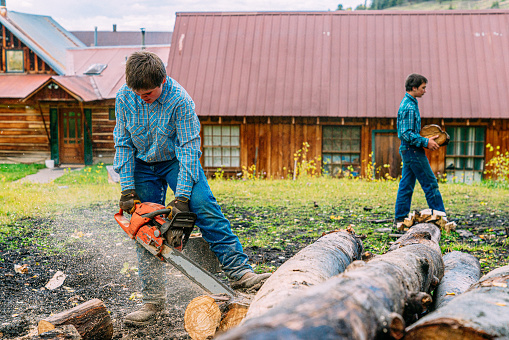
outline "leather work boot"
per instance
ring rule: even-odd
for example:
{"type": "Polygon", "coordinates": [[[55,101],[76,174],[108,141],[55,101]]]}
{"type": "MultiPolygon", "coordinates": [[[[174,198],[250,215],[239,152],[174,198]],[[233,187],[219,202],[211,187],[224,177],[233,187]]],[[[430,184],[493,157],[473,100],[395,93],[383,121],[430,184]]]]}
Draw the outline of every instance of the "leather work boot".
{"type": "Polygon", "coordinates": [[[233,289],[237,289],[246,290],[250,292],[255,291],[261,288],[266,279],[268,279],[271,275],[271,273],[257,274],[253,272],[249,272],[244,274],[241,279],[235,281],[231,281],[230,284],[233,289]]]}
{"type": "Polygon", "coordinates": [[[158,313],[162,311],[164,308],[163,306],[157,305],[150,303],[145,303],[140,310],[133,312],[129,314],[124,318],[124,322],[126,325],[137,326],[144,326],[150,324],[154,320],[158,313]]]}

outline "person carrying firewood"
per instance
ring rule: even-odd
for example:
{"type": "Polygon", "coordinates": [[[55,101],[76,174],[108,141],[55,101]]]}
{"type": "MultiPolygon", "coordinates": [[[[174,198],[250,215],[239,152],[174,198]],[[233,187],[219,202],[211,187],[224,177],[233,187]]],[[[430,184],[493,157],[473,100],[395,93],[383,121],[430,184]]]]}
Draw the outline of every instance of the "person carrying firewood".
{"type": "Polygon", "coordinates": [[[421,119],[417,99],[422,97],[426,92],[427,80],[424,76],[417,74],[410,74],[405,81],[406,94],[400,104],[397,119],[397,125],[398,137],[401,141],[399,152],[400,152],[403,162],[402,176],[399,185],[395,207],[395,214],[394,225],[398,228],[398,224],[403,222],[405,218],[410,212],[411,202],[416,180],[418,180],[424,192],[429,208],[446,213],[443,202],[438,186],[438,182],[430,166],[430,164],[425,154],[424,147],[434,152],[441,146],[434,140],[440,136],[433,136],[429,138],[422,137],[419,133],[421,129],[421,119]]]}
{"type": "MultiPolygon", "coordinates": [[[[212,193],[200,162],[200,123],[195,110],[195,104],[183,87],[167,75],[163,62],[156,54],[146,51],[139,51],[130,55],[126,63],[126,83],[117,92],[115,105],[116,123],[113,134],[115,145],[114,169],[120,176],[120,182],[122,190],[119,205],[123,211],[132,213],[139,202],[149,202],[164,204],[168,185],[174,193],[175,197],[168,206],[184,212],[193,211],[197,216],[195,224],[199,227],[202,235],[218,258],[234,289],[257,289],[271,274],[254,274],[237,236],[232,233],[230,223],[225,217],[212,193]]],[[[161,261],[136,241],[143,300],[144,304],[140,310],[127,315],[124,320],[126,324],[138,326],[149,324],[165,306],[166,292],[161,261]]]]}

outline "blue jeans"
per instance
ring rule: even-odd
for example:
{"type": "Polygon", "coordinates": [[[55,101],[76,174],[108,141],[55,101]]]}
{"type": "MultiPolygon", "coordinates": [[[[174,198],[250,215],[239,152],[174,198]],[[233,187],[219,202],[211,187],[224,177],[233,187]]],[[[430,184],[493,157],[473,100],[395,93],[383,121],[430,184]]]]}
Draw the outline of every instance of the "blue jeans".
{"type": "Polygon", "coordinates": [[[410,213],[411,201],[415,185],[416,179],[418,180],[424,192],[429,208],[440,211],[445,212],[443,201],[438,188],[438,182],[431,168],[428,160],[423,149],[409,149],[399,151],[402,157],[403,163],[402,177],[399,184],[395,208],[395,219],[400,220],[405,218],[410,213]]]}
{"type": "MultiPolygon", "coordinates": [[[[238,237],[232,233],[230,224],[221,211],[221,209],[211,191],[202,168],[200,167],[199,179],[193,186],[189,203],[190,210],[197,214],[196,226],[200,228],[203,237],[209,244],[211,249],[218,258],[227,276],[234,280],[240,279],[245,273],[254,271],[248,263],[248,257],[244,253],[238,237]]],[[[175,192],[177,184],[177,178],[179,171],[179,163],[177,159],[149,164],[136,158],[134,175],[135,189],[142,202],[153,202],[165,205],[166,190],[168,186],[175,192]]],[[[139,273],[142,284],[143,301],[146,303],[163,304],[166,298],[163,268],[164,263],[136,242],[136,247],[139,265],[139,273]]]]}

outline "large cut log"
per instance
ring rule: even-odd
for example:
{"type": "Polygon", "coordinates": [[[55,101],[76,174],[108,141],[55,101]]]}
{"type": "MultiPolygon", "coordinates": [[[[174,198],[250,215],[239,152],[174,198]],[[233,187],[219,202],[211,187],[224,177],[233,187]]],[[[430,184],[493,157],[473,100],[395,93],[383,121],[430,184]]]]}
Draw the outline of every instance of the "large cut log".
{"type": "Polygon", "coordinates": [[[405,325],[402,315],[420,313],[424,307],[420,301],[430,302],[428,293],[443,275],[444,268],[439,246],[440,230],[433,224],[420,224],[413,227],[394,244],[386,254],[377,256],[358,268],[347,271],[307,290],[297,296],[291,297],[259,317],[247,320],[241,325],[218,337],[218,339],[372,339],[385,334],[398,339],[403,338],[405,325]]]}
{"type": "Polygon", "coordinates": [[[278,305],[284,300],[291,296],[298,294],[312,286],[319,284],[330,278],[343,272],[349,264],[356,260],[360,260],[363,252],[363,246],[361,241],[355,237],[353,231],[340,230],[336,232],[330,233],[325,235],[312,244],[304,248],[278,268],[264,284],[257,293],[251,303],[246,316],[246,320],[252,318],[256,317],[264,313],[268,310],[278,305]]]}
{"type": "Polygon", "coordinates": [[[190,302],[186,308],[184,319],[184,326],[190,337],[194,340],[203,340],[212,338],[218,331],[225,331],[238,325],[246,315],[249,305],[249,300],[242,296],[232,297],[224,295],[203,295],[195,298],[190,302]]]}
{"type": "Polygon", "coordinates": [[[27,339],[34,340],[82,340],[82,338],[77,330],[74,325],[68,324],[69,325],[64,325],[47,331],[35,336],[32,336],[27,339]]]}
{"type": "Polygon", "coordinates": [[[361,241],[355,237],[352,229],[336,231],[325,235],[312,244],[303,249],[283,264],[264,284],[250,304],[246,299],[240,301],[238,297],[230,300],[226,297],[216,296],[201,296],[193,299],[186,309],[184,321],[186,330],[193,339],[205,339],[209,336],[213,336],[216,332],[223,332],[239,324],[245,318],[254,317],[279,304],[283,300],[344,271],[347,266],[353,261],[361,258],[363,249],[361,241]]]}
{"type": "Polygon", "coordinates": [[[93,339],[96,340],[107,340],[112,339],[113,333],[113,324],[108,312],[102,301],[98,299],[92,299],[73,308],[50,316],[42,320],[38,324],[38,333],[40,334],[51,330],[63,325],[72,325],[76,328],[83,340],[93,339]]]}
{"type": "Polygon", "coordinates": [[[491,271],[485,275],[465,292],[433,312],[427,315],[408,328],[405,340],[432,340],[445,339],[452,340],[467,339],[471,340],[484,339],[509,339],[509,265],[491,271]]]}
{"type": "Polygon", "coordinates": [[[445,269],[444,276],[439,284],[433,293],[433,309],[439,308],[467,290],[470,286],[478,281],[481,275],[481,267],[478,259],[474,256],[467,253],[457,251],[453,251],[443,256],[445,269]]]}

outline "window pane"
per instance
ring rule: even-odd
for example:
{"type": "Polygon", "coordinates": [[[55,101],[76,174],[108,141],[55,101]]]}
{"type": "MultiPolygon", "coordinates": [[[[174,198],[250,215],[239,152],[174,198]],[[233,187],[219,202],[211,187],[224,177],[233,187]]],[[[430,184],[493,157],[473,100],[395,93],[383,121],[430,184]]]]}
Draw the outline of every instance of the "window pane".
{"type": "Polygon", "coordinates": [[[219,157],[215,158],[213,158],[213,166],[216,167],[220,167],[221,165],[221,158],[219,157]]]}
{"type": "Polygon", "coordinates": [[[352,133],[352,139],[358,139],[360,142],[360,134],[361,128],[359,127],[355,127],[351,129],[352,133]]]}
{"type": "Polygon", "coordinates": [[[340,139],[336,139],[334,140],[333,141],[333,147],[331,151],[340,151],[342,147],[341,142],[341,140],[340,139]]]}
{"type": "Polygon", "coordinates": [[[484,128],[476,128],[476,135],[475,140],[479,142],[484,142],[484,128]]]}
{"type": "Polygon", "coordinates": [[[332,136],[332,127],[328,126],[324,126],[323,129],[323,136],[324,140],[326,138],[331,138],[332,136]]]}
{"type": "Polygon", "coordinates": [[[222,156],[225,157],[230,157],[230,148],[222,148],[222,156]]]}
{"type": "Polygon", "coordinates": [[[483,168],[483,164],[484,160],[479,158],[475,159],[474,171],[475,170],[482,170],[483,168]]]}
{"type": "Polygon", "coordinates": [[[239,167],[240,165],[240,158],[238,157],[232,157],[231,160],[231,166],[234,167],[239,167]]]}
{"type": "Polygon", "coordinates": [[[220,158],[221,156],[221,148],[214,148],[213,151],[213,155],[215,158],[218,157],[220,158]]]}
{"type": "Polygon", "coordinates": [[[475,144],[475,155],[479,156],[483,156],[484,154],[484,143],[479,143],[479,142],[475,144]]]}
{"type": "Polygon", "coordinates": [[[229,136],[230,134],[230,126],[228,125],[224,126],[221,127],[222,131],[222,135],[225,136],[229,136]]]}
{"type": "Polygon", "coordinates": [[[343,139],[341,141],[341,149],[339,150],[344,151],[350,151],[350,144],[349,140],[343,139]]]}
{"type": "Polygon", "coordinates": [[[230,144],[230,136],[228,135],[223,135],[222,138],[222,146],[229,146],[230,144]]]}
{"type": "Polygon", "coordinates": [[[232,136],[230,140],[231,141],[231,145],[234,146],[240,146],[239,136],[232,136]]]}
{"type": "Polygon", "coordinates": [[[209,135],[205,135],[204,138],[204,145],[210,146],[211,144],[212,146],[212,137],[209,135]]]}
{"type": "Polygon", "coordinates": [[[332,163],[338,164],[341,164],[341,156],[336,154],[334,156],[333,154],[332,163]]]}
{"type": "Polygon", "coordinates": [[[323,140],[323,150],[326,151],[331,151],[332,149],[332,139],[329,139],[327,138],[323,140]]]}
{"type": "Polygon", "coordinates": [[[206,126],[203,126],[204,136],[211,136],[212,134],[212,126],[208,125],[204,125],[206,126]]]}
{"type": "Polygon", "coordinates": [[[231,156],[240,157],[240,148],[231,148],[231,156]]]}
{"type": "Polygon", "coordinates": [[[223,161],[221,165],[221,166],[230,167],[231,165],[230,161],[230,157],[223,157],[222,160],[223,161]]]}
{"type": "Polygon", "coordinates": [[[23,50],[7,50],[5,51],[6,55],[6,71],[9,72],[24,72],[24,54],[23,50]]]}
{"type": "Polygon", "coordinates": [[[468,170],[473,170],[473,167],[474,163],[473,158],[467,158],[465,161],[465,169],[468,170]]]}
{"type": "Polygon", "coordinates": [[[231,126],[231,136],[240,136],[240,127],[237,125],[233,125],[235,126],[231,126]]]}
{"type": "Polygon", "coordinates": [[[345,162],[350,163],[350,155],[342,155],[342,162],[345,163],[345,162]]]}
{"type": "Polygon", "coordinates": [[[221,136],[219,135],[214,135],[213,138],[213,143],[212,145],[216,146],[220,146],[221,144],[221,136]]]}
{"type": "Polygon", "coordinates": [[[332,155],[330,154],[324,154],[323,157],[323,163],[330,164],[332,161],[332,155]]]}
{"type": "Polygon", "coordinates": [[[213,128],[213,135],[220,136],[221,134],[221,126],[214,125],[213,128]]]}

